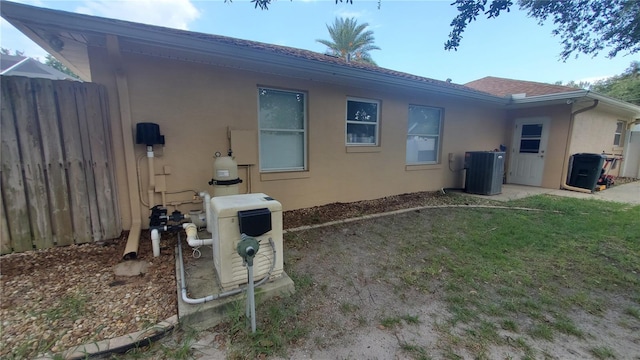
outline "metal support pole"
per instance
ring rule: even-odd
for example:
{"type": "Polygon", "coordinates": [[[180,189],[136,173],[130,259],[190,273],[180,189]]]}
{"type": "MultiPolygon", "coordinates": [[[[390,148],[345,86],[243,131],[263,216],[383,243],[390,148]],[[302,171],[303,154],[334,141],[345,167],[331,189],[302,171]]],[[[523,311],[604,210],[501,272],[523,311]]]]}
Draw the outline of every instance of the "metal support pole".
{"type": "Polygon", "coordinates": [[[256,332],[255,304],[254,291],[253,268],[251,265],[247,267],[248,275],[248,282],[247,301],[247,305],[250,310],[250,314],[252,334],[256,332]]]}

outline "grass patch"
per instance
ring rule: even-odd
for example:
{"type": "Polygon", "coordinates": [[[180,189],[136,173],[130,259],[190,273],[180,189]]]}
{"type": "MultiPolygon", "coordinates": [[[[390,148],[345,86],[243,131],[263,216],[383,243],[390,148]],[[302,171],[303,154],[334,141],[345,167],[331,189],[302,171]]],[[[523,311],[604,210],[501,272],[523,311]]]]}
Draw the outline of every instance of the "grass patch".
{"type": "Polygon", "coordinates": [[[636,319],[640,320],[640,309],[635,307],[627,307],[624,311],[625,314],[630,316],[636,319]]]}
{"type": "Polygon", "coordinates": [[[518,332],[518,327],[517,323],[514,320],[508,319],[501,321],[501,325],[502,329],[514,332],[518,332]]]}
{"type": "Polygon", "coordinates": [[[581,330],[574,324],[572,320],[566,317],[562,316],[558,316],[558,319],[554,322],[553,327],[564,334],[571,335],[575,336],[579,338],[583,338],[585,333],[581,330]]]}
{"type": "Polygon", "coordinates": [[[384,326],[386,328],[392,328],[400,324],[401,322],[401,318],[397,317],[385,317],[380,321],[380,325],[384,326]]]}
{"type": "Polygon", "coordinates": [[[552,341],[554,336],[553,333],[553,329],[550,327],[544,324],[537,324],[528,332],[530,336],[534,338],[543,339],[548,341],[552,341]]]}
{"type": "Polygon", "coordinates": [[[282,298],[278,297],[262,303],[257,299],[256,303],[260,303],[256,308],[256,332],[252,333],[245,315],[245,299],[237,301],[229,313],[229,321],[222,325],[231,336],[231,342],[229,346],[229,359],[253,359],[276,355],[284,355],[287,344],[294,344],[308,335],[311,326],[300,310],[301,297],[312,287],[313,283],[311,276],[290,271],[289,274],[292,279],[298,279],[296,293],[290,296],[282,298]]]}
{"type": "MultiPolygon", "coordinates": [[[[505,205],[538,209],[543,211],[455,208],[424,210],[364,222],[287,234],[285,256],[293,256],[285,269],[296,285],[296,294],[260,305],[257,310],[258,331],[251,335],[244,318],[244,303],[240,303],[238,312],[226,325],[231,359],[249,359],[273,356],[286,356],[287,347],[307,339],[312,327],[322,330],[322,336],[314,335],[318,347],[323,348],[346,336],[349,331],[368,324],[371,312],[365,302],[342,297],[329,317],[324,306],[337,289],[359,288],[362,275],[354,276],[344,265],[354,260],[342,235],[346,229],[363,253],[384,255],[369,258],[366,263],[379,286],[387,286],[395,292],[400,302],[411,298],[411,292],[434,294],[445,303],[449,317],[441,319],[436,329],[440,336],[437,355],[428,354],[428,348],[406,343],[400,345],[407,356],[419,359],[436,358],[459,359],[462,352],[486,359],[491,345],[511,346],[524,352],[524,359],[540,356],[525,339],[531,338],[552,341],[561,333],[584,339],[585,334],[569,315],[578,310],[601,316],[615,305],[608,300],[612,293],[636,302],[623,311],[631,322],[639,318],[640,289],[640,243],[636,241],[640,228],[640,208],[606,202],[544,196],[537,196],[511,202],[505,205]],[[335,277],[318,278],[296,266],[308,254],[321,254],[323,265],[336,271],[335,277]],[[500,335],[500,329],[525,335],[512,339],[500,335]]],[[[402,324],[415,325],[421,322],[416,315],[404,314],[377,318],[378,324],[390,329],[402,324]]],[[[591,349],[593,356],[603,359],[613,357],[611,349],[600,347],[591,349]]],[[[462,196],[457,199],[462,205],[467,199],[462,196]]]]}
{"type": "Polygon", "coordinates": [[[595,358],[600,359],[614,359],[616,358],[615,354],[612,349],[606,346],[601,346],[599,347],[594,347],[590,349],[590,352],[595,358]]]}
{"type": "Polygon", "coordinates": [[[431,358],[428,354],[427,350],[423,347],[416,345],[406,343],[402,343],[400,346],[402,350],[403,351],[412,357],[413,359],[418,360],[430,360],[431,358]]]}
{"type": "Polygon", "coordinates": [[[70,318],[74,321],[86,314],[88,299],[88,295],[81,290],[77,291],[66,295],[60,299],[56,306],[42,311],[40,314],[49,322],[53,322],[59,319],[70,318]]]}

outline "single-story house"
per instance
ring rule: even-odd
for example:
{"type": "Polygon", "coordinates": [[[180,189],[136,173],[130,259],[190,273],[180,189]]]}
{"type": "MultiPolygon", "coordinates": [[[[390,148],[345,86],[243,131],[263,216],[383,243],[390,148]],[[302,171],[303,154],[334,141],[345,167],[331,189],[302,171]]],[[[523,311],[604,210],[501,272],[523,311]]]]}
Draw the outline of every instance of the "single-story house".
{"type": "MultiPolygon", "coordinates": [[[[508,106],[510,119],[517,125],[516,118],[524,116],[551,116],[548,108],[535,110],[522,104],[555,104],[559,112],[554,115],[558,121],[570,124],[570,136],[565,140],[549,138],[549,141],[564,143],[568,154],[586,153],[605,154],[609,160],[606,166],[606,171],[609,175],[640,178],[640,133],[637,124],[639,119],[633,113],[638,106],[624,102],[617,101],[589,91],[565,86],[494,77],[487,77],[464,84],[466,86],[498,96],[511,98],[515,101],[508,106]],[[586,111],[574,105],[576,101],[591,101],[594,107],[586,111]],[[515,110],[527,108],[525,112],[515,110]]],[[[533,183],[521,180],[520,174],[513,172],[517,168],[518,156],[518,143],[514,140],[509,175],[510,182],[539,186],[536,179],[530,179],[533,183]]],[[[556,187],[551,184],[544,187],[556,187]]],[[[515,131],[514,138],[519,135],[515,131]]],[[[543,148],[539,154],[545,153],[543,148]]]]}
{"type": "Polygon", "coordinates": [[[148,211],[141,201],[153,204],[187,202],[180,210],[187,210],[192,199],[188,190],[208,190],[215,152],[233,151],[240,166],[241,192],[263,192],[282,202],[285,211],[335,202],[347,202],[464,185],[463,163],[465,152],[507,148],[506,182],[551,188],[563,188],[570,154],[581,152],[605,152],[624,156],[625,133],[640,117],[640,107],[591,92],[572,89],[558,92],[532,93],[525,90],[497,95],[492,89],[476,89],[473,83],[466,86],[344,60],[316,52],[256,42],[3,2],[1,11],[4,18],[87,81],[103,84],[108,90],[119,206],[124,230],[148,224],[148,211]],[[155,146],[155,189],[149,186],[147,169],[136,161],[145,156],[147,147],[136,143],[136,123],[157,123],[165,140],[164,146],[155,146]]]}
{"type": "Polygon", "coordinates": [[[0,54],[0,75],[9,76],[22,76],[36,78],[42,78],[56,80],[72,80],[77,81],[79,80],[54,68],[29,57],[17,55],[0,54]]]}

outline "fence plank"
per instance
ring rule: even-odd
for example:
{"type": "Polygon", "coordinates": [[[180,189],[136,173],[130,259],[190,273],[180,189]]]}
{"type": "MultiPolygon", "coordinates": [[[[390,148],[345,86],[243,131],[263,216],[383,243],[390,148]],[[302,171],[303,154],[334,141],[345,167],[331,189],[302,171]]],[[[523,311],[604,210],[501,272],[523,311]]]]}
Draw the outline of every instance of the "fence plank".
{"type": "Polygon", "coordinates": [[[101,234],[102,238],[113,238],[115,231],[115,216],[113,202],[113,194],[108,165],[108,158],[106,142],[107,138],[104,127],[102,113],[100,97],[99,86],[95,84],[89,84],[92,86],[86,86],[87,94],[86,102],[87,119],[90,130],[89,137],[97,196],[96,196],[101,228],[101,234]]]}
{"type": "MultiPolygon", "coordinates": [[[[0,254],[7,254],[12,251],[11,246],[11,240],[8,227],[8,223],[7,218],[5,214],[4,207],[4,200],[0,193],[0,254]]],[[[2,177],[0,177],[0,189],[2,186],[2,177]]]]}
{"type": "Polygon", "coordinates": [[[48,187],[50,206],[50,214],[55,245],[61,246],[73,244],[73,231],[69,201],[68,186],[64,166],[64,160],[58,123],[56,101],[51,80],[43,79],[37,79],[31,83],[35,91],[35,98],[38,121],[42,136],[42,143],[48,187]]]}
{"type": "Polygon", "coordinates": [[[113,212],[113,225],[112,232],[106,234],[107,238],[116,238],[122,233],[122,224],[119,206],[117,197],[117,193],[115,173],[115,163],[112,146],[113,142],[111,127],[111,119],[109,110],[108,95],[105,86],[99,86],[99,96],[102,113],[101,117],[105,135],[105,146],[107,157],[107,161],[106,165],[112,190],[111,195],[111,200],[113,212]]]}
{"type": "Polygon", "coordinates": [[[98,203],[96,190],[96,184],[94,172],[94,165],[92,159],[90,140],[90,132],[88,115],[86,105],[88,101],[87,87],[80,83],[76,83],[74,87],[78,117],[78,121],[80,133],[80,141],[82,146],[83,162],[85,170],[84,174],[86,181],[88,190],[89,210],[91,221],[92,236],[94,241],[98,241],[102,239],[100,221],[100,214],[98,208],[98,203]]]}
{"type": "Polygon", "coordinates": [[[29,215],[33,237],[34,246],[39,249],[53,247],[52,231],[49,216],[49,206],[47,198],[47,188],[44,174],[40,133],[36,119],[35,107],[31,83],[29,78],[15,77],[16,88],[12,87],[11,95],[14,106],[15,119],[19,119],[16,124],[24,175],[29,215]]]}
{"type": "Polygon", "coordinates": [[[68,185],[70,190],[69,197],[71,208],[75,244],[86,243],[91,241],[92,235],[87,183],[84,173],[84,162],[82,152],[82,146],[80,142],[80,133],[78,119],[78,113],[75,96],[74,83],[66,81],[57,81],[53,84],[58,104],[59,115],[63,146],[65,155],[68,185]]]}
{"type": "Polygon", "coordinates": [[[2,248],[2,254],[11,249],[22,252],[33,249],[31,232],[27,207],[27,203],[18,142],[16,130],[12,103],[10,95],[12,85],[4,75],[1,79],[1,94],[0,134],[1,144],[1,181],[2,197],[6,211],[3,215],[6,220],[8,236],[3,233],[2,248]],[[4,247],[6,242],[10,242],[9,250],[4,247]]]}

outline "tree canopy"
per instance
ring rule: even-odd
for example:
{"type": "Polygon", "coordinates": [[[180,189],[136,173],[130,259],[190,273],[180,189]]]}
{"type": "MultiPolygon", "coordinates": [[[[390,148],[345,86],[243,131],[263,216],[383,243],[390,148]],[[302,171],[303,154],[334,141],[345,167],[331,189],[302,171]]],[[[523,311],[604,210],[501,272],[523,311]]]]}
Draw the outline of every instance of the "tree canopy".
{"type": "Polygon", "coordinates": [[[77,79],[79,79],[79,76],[77,75],[66,66],[50,54],[45,55],[45,64],[54,68],[60,71],[77,79]]]}
{"type": "Polygon", "coordinates": [[[633,61],[630,65],[622,74],[598,81],[591,85],[590,89],[599,93],[618,99],[632,103],[640,106],[640,61],[633,61]]]}
{"type": "MultiPolygon", "coordinates": [[[[640,51],[640,1],[633,0],[517,0],[517,4],[521,10],[527,11],[528,16],[537,19],[541,26],[550,19],[556,27],[551,33],[556,36],[560,36],[563,49],[559,57],[566,61],[572,54],[577,57],[579,53],[596,55],[605,48],[609,49],[607,57],[614,57],[620,52],[626,52],[632,54],[640,51]]],[[[449,35],[449,39],[445,44],[445,50],[457,50],[462,40],[462,35],[468,24],[476,20],[481,14],[491,18],[495,18],[505,11],[509,12],[515,1],[510,0],[491,0],[487,7],[488,0],[456,0],[451,4],[456,6],[459,13],[451,22],[452,30],[449,35]]]]}
{"type": "Polygon", "coordinates": [[[366,29],[369,23],[357,24],[356,18],[336,18],[333,24],[327,26],[331,40],[318,39],[316,41],[328,47],[328,52],[332,55],[340,57],[348,61],[353,61],[367,63],[376,65],[368,51],[379,50],[378,46],[374,45],[375,39],[372,31],[366,29]]]}
{"type": "Polygon", "coordinates": [[[559,81],[554,84],[559,85],[573,87],[579,89],[588,89],[610,97],[628,102],[640,106],[640,61],[633,61],[627,69],[621,74],[604,79],[596,81],[592,83],[584,81],[576,82],[572,80],[566,83],[559,81]]]}

